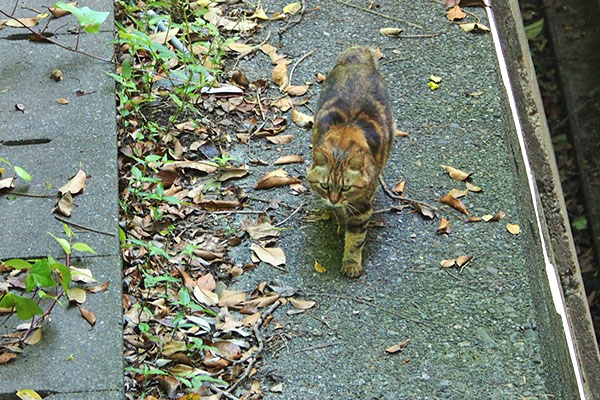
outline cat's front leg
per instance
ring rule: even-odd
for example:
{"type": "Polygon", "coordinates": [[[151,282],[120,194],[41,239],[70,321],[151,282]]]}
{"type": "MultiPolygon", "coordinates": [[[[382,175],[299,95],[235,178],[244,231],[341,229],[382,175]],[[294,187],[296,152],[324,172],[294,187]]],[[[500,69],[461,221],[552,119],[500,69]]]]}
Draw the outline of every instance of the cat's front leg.
{"type": "Polygon", "coordinates": [[[341,273],[346,276],[353,278],[359,277],[363,273],[362,262],[362,253],[366,238],[369,221],[372,212],[371,208],[367,211],[358,215],[353,215],[348,218],[347,225],[347,229],[345,233],[344,253],[343,253],[341,273]]]}

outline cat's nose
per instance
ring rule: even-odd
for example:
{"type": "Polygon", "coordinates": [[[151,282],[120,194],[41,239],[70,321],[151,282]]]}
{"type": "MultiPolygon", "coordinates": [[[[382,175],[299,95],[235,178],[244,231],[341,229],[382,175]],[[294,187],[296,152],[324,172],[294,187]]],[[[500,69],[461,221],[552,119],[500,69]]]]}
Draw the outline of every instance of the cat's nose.
{"type": "Polygon", "coordinates": [[[328,197],[329,199],[332,204],[337,204],[341,199],[341,194],[338,192],[334,192],[330,191],[328,197]]]}

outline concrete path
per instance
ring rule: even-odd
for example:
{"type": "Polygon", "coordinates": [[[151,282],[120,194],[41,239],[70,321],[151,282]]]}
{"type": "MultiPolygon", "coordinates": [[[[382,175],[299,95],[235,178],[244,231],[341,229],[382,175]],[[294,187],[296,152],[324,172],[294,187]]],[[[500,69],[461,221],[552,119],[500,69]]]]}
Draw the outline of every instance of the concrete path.
{"type": "MultiPolygon", "coordinates": [[[[57,307],[51,321],[44,326],[42,343],[26,348],[24,354],[12,363],[0,366],[0,399],[13,399],[17,390],[26,388],[33,389],[50,399],[122,399],[121,267],[117,228],[118,207],[114,81],[104,73],[112,66],[49,44],[28,41],[25,29],[5,27],[0,32],[0,75],[1,79],[0,110],[0,156],[25,169],[33,177],[30,182],[18,181],[13,192],[28,194],[56,194],[58,189],[81,168],[88,174],[85,192],[74,197],[76,206],[69,221],[111,234],[106,235],[75,229],[78,240],[87,243],[97,251],[97,256],[76,258],[75,266],[90,268],[98,282],[110,281],[109,289],[103,293],[89,296],[84,306],[96,313],[97,323],[92,329],[75,308],[57,307]],[[49,78],[52,69],[62,69],[65,79],[59,83],[49,78]],[[58,97],[68,99],[69,103],[63,106],[57,102],[58,97]],[[24,106],[23,113],[15,109],[16,103],[24,106]],[[76,96],[77,89],[89,94],[76,96]]],[[[61,256],[60,248],[47,232],[62,236],[62,224],[50,214],[56,199],[4,195],[0,196],[2,215],[2,240],[0,244],[0,259],[61,256]]],[[[112,1],[99,1],[85,3],[92,9],[112,12],[99,34],[81,36],[80,49],[105,58],[111,58],[113,33],[112,1]]],[[[75,45],[76,36],[66,32],[77,23],[73,17],[68,16],[51,22],[47,30],[55,35],[53,39],[68,46],[75,45]]],[[[20,7],[27,6],[42,10],[52,5],[53,1],[19,2],[16,17],[31,16],[32,12],[20,7]]],[[[3,1],[0,8],[10,12],[14,4],[3,1]]]]}
{"type": "MultiPolygon", "coordinates": [[[[440,3],[379,1],[375,11],[423,26],[419,29],[334,2],[324,4],[286,32],[280,42],[270,41],[293,62],[314,49],[316,53],[301,63],[295,72],[293,84],[314,80],[317,72],[325,74],[340,51],[353,43],[377,46],[384,51],[381,72],[389,86],[398,128],[409,133],[409,138],[397,139],[383,175],[389,186],[402,178],[407,181],[407,196],[434,203],[451,189],[462,185],[451,180],[439,165],[451,165],[474,173],[472,182],[484,188],[482,193],[469,193],[464,201],[473,216],[504,211],[508,217],[500,222],[465,224],[465,216],[443,205],[439,215],[453,221],[453,231],[448,237],[434,234],[439,221],[426,220],[415,213],[381,214],[374,218],[379,226],[371,229],[365,249],[366,273],[358,281],[339,276],[342,247],[332,222],[308,223],[299,218],[290,223],[278,243],[286,252],[288,273],[281,273],[262,263],[255,273],[242,275],[236,286],[249,291],[257,280],[277,280],[302,291],[320,306],[308,316],[290,316],[278,310],[277,319],[285,328],[272,352],[266,354],[259,372],[265,382],[283,382],[283,394],[266,392],[265,399],[347,398],[368,399],[440,399],[577,398],[578,391],[560,320],[552,302],[528,182],[491,35],[468,34],[446,21],[440,3]],[[465,254],[476,257],[462,273],[440,271],[440,261],[465,254]],[[438,37],[413,39],[382,37],[379,28],[401,26],[407,34],[441,33],[438,37]],[[387,356],[385,349],[411,339],[403,353],[387,356]],[[431,74],[442,77],[440,88],[433,92],[426,86],[431,74]],[[519,224],[522,232],[516,236],[507,232],[506,223],[519,224]],[[327,274],[316,273],[313,267],[315,260],[328,269],[327,274]]],[[[270,163],[283,154],[299,154],[310,161],[310,132],[291,127],[294,139],[288,146],[261,147],[260,158],[270,163]]],[[[271,65],[265,55],[259,54],[239,65],[250,80],[270,76],[271,65]]],[[[312,213],[321,206],[313,197],[298,198],[282,187],[268,193],[293,207],[309,200],[312,213]]],[[[389,208],[393,203],[380,190],[374,208],[389,208]]],[[[230,154],[240,160],[249,159],[247,146],[238,146],[230,154]]],[[[265,1],[264,8],[272,12],[282,9],[286,1],[265,1]]],[[[243,188],[250,191],[253,184],[269,167],[256,171],[243,188]]],[[[286,168],[292,176],[304,176],[306,165],[286,168]]],[[[240,246],[236,258],[239,263],[248,262],[247,248],[240,246]]],[[[469,9],[488,26],[484,9],[469,9]]],[[[308,104],[308,110],[315,111],[317,95],[308,104]]],[[[307,2],[307,10],[318,4],[307,2]]]]}

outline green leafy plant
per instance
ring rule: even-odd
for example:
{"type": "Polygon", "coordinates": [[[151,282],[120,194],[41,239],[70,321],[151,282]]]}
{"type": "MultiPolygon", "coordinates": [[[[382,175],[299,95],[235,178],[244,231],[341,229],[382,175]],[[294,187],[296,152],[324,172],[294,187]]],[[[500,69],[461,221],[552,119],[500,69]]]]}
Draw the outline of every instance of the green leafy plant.
{"type": "MultiPolygon", "coordinates": [[[[26,181],[30,181],[32,179],[31,175],[27,173],[24,169],[18,166],[12,164],[8,161],[3,158],[0,157],[0,162],[4,163],[10,166],[14,171],[17,176],[26,181]]],[[[1,170],[0,168],[0,176],[2,175],[1,170]]]]}
{"type": "MultiPolygon", "coordinates": [[[[25,333],[8,337],[7,341],[0,340],[0,345],[11,345],[21,346],[27,339],[32,330],[40,325],[52,311],[56,304],[61,304],[61,297],[69,295],[69,288],[73,278],[70,267],[71,257],[74,251],[96,253],[89,245],[81,242],[74,242],[75,235],[67,225],[63,225],[66,238],[61,238],[49,233],[59,244],[65,253],[65,262],[61,263],[50,256],[40,259],[27,260],[23,259],[11,259],[0,262],[6,267],[21,271],[26,274],[24,278],[25,288],[21,294],[17,291],[10,291],[0,294],[0,308],[6,308],[12,310],[20,320],[31,320],[31,324],[25,333]],[[45,310],[41,306],[42,299],[49,299],[50,303],[45,310]]],[[[9,319],[5,319],[3,323],[7,323],[9,319]]]]}
{"type": "Polygon", "coordinates": [[[59,2],[54,5],[56,8],[64,10],[69,12],[76,17],[79,23],[84,30],[89,33],[98,33],[100,25],[105,21],[109,14],[109,12],[102,12],[93,10],[86,6],[86,7],[79,8],[69,4],[63,2],[59,2]]]}

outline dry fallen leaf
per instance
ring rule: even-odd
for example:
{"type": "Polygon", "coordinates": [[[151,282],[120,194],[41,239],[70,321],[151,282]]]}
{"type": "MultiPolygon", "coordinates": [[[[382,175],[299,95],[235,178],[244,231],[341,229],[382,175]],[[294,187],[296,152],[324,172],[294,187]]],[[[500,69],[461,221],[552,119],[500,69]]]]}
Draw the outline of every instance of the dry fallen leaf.
{"type": "Polygon", "coordinates": [[[326,78],[325,75],[321,74],[322,73],[317,73],[316,76],[316,81],[319,83],[324,82],[326,78]]]}
{"type": "Polygon", "coordinates": [[[64,80],[64,75],[62,71],[58,69],[55,69],[51,71],[50,75],[51,79],[52,79],[58,82],[64,80]]]}
{"type": "Polygon", "coordinates": [[[464,31],[464,32],[468,32],[485,33],[490,32],[490,28],[480,23],[465,23],[459,25],[460,29],[464,31]]]}
{"type": "Polygon", "coordinates": [[[470,183],[471,182],[466,182],[466,187],[468,191],[475,192],[481,192],[482,190],[482,188],[478,186],[476,186],[470,183]]]}
{"type": "Polygon", "coordinates": [[[35,26],[38,22],[41,17],[45,14],[41,14],[35,17],[24,18],[12,19],[4,20],[5,22],[4,24],[7,26],[16,28],[31,27],[35,26]]]}
{"type": "Polygon", "coordinates": [[[402,352],[408,345],[411,341],[411,339],[407,339],[402,342],[398,344],[393,345],[385,349],[385,352],[389,354],[394,354],[400,352],[402,352]]]}
{"type": "Polygon", "coordinates": [[[84,303],[86,299],[86,292],[85,290],[80,288],[75,287],[70,289],[69,288],[68,298],[70,301],[74,301],[80,304],[84,303]]]}
{"type": "Polygon", "coordinates": [[[261,215],[256,222],[250,219],[245,219],[242,223],[240,228],[248,233],[252,240],[259,240],[268,238],[272,237],[276,237],[280,235],[282,229],[274,226],[269,222],[268,217],[264,218],[263,219],[261,215]]]}
{"type": "Polygon", "coordinates": [[[284,92],[293,96],[301,96],[305,94],[308,91],[309,87],[308,85],[289,85],[285,87],[284,92]]]}
{"type": "Polygon", "coordinates": [[[163,165],[163,169],[177,169],[181,168],[188,169],[192,169],[207,173],[212,173],[217,170],[217,166],[215,163],[206,161],[177,161],[163,165]]]}
{"type": "Polygon", "coordinates": [[[292,305],[293,306],[298,309],[305,310],[312,308],[316,303],[315,301],[305,300],[301,300],[293,298],[289,298],[288,300],[292,305]]]}
{"type": "Polygon", "coordinates": [[[506,228],[511,234],[516,235],[518,235],[520,232],[520,226],[517,224],[512,224],[508,223],[506,224],[506,228]]]}
{"type": "Polygon", "coordinates": [[[255,18],[263,20],[269,20],[269,18],[266,13],[262,7],[260,7],[256,9],[253,15],[248,18],[255,18]]]}
{"type": "Polygon", "coordinates": [[[57,104],[58,103],[62,105],[65,105],[69,103],[69,100],[64,98],[58,98],[57,100],[57,104]]]}
{"type": "Polygon", "coordinates": [[[111,281],[107,281],[102,284],[87,288],[87,291],[91,293],[101,293],[107,290],[109,286],[110,282],[111,281]]]}
{"type": "MultiPolygon", "coordinates": [[[[51,7],[52,8],[49,8],[50,13],[56,18],[59,18],[66,15],[70,14],[70,12],[63,9],[51,7]]],[[[74,7],[77,5],[77,2],[71,2],[67,4],[74,7]]]]}
{"type": "Polygon", "coordinates": [[[14,185],[13,184],[15,178],[6,178],[0,180],[0,190],[13,188],[14,185]]]}
{"type": "Polygon", "coordinates": [[[406,181],[402,181],[398,181],[394,186],[393,185],[392,192],[401,196],[403,193],[406,185],[406,181]]]}
{"type": "Polygon", "coordinates": [[[52,211],[57,210],[64,216],[69,217],[73,214],[72,213],[73,207],[74,205],[72,196],[70,192],[66,192],[61,198],[58,203],[57,207],[52,211]]]}
{"type": "Polygon", "coordinates": [[[285,155],[287,156],[282,156],[277,159],[274,163],[274,165],[280,165],[294,163],[303,163],[304,159],[299,155],[285,155]]]}
{"type": "Polygon", "coordinates": [[[292,108],[291,115],[294,123],[301,128],[306,129],[308,129],[312,127],[314,121],[313,117],[298,111],[293,107],[292,108]]]}
{"type": "Polygon", "coordinates": [[[201,207],[209,211],[219,211],[230,210],[235,209],[241,206],[240,202],[236,200],[221,200],[209,199],[207,200],[203,200],[197,203],[201,207]]]}
{"type": "Polygon", "coordinates": [[[288,176],[288,173],[282,168],[280,169],[274,170],[267,173],[257,181],[255,188],[258,189],[269,189],[274,187],[302,183],[299,179],[292,177],[288,176]]]}
{"type": "Polygon", "coordinates": [[[470,216],[465,222],[469,223],[474,222],[479,222],[483,221],[483,218],[475,216],[470,216]]]}
{"type": "Polygon", "coordinates": [[[410,133],[396,129],[394,133],[394,136],[397,137],[408,137],[410,133]]]}
{"type": "Polygon", "coordinates": [[[242,291],[225,290],[220,294],[218,305],[221,307],[227,307],[236,306],[241,304],[245,302],[247,297],[247,293],[242,291]]]}
{"type": "Polygon", "coordinates": [[[457,199],[458,199],[467,195],[468,194],[468,190],[451,189],[451,190],[448,194],[453,197],[457,199]]]}
{"type": "Polygon", "coordinates": [[[78,305],[79,310],[81,314],[91,326],[94,326],[96,321],[96,317],[94,313],[93,312],[86,309],[82,306],[78,305]]]}
{"type": "Polygon", "coordinates": [[[451,21],[464,19],[467,15],[461,8],[459,5],[454,5],[454,7],[449,10],[446,14],[446,17],[451,21]]]}
{"type": "Polygon", "coordinates": [[[264,44],[260,47],[261,51],[270,57],[272,64],[276,64],[281,60],[285,58],[277,53],[277,48],[267,43],[265,44],[264,44]]]}
{"type": "Polygon", "coordinates": [[[85,187],[87,177],[83,170],[79,170],[79,172],[73,177],[63,186],[58,191],[63,195],[69,191],[72,195],[77,194],[82,191],[85,187]]]}
{"type": "Polygon", "coordinates": [[[438,199],[441,203],[449,205],[459,211],[467,215],[469,214],[467,209],[465,205],[458,199],[457,199],[449,194],[448,194],[438,199]]]}
{"type": "Polygon", "coordinates": [[[282,144],[286,144],[291,142],[293,138],[293,135],[279,135],[275,136],[265,136],[265,139],[274,144],[280,145],[282,144]]]}
{"type": "Polygon", "coordinates": [[[24,342],[29,345],[34,345],[38,343],[39,343],[42,338],[42,328],[37,328],[29,334],[29,335],[25,340],[24,342]]]}
{"type": "MultiPolygon", "coordinates": [[[[156,378],[162,390],[166,395],[170,399],[174,398],[180,384],[180,382],[177,378],[173,376],[163,375],[157,375],[156,378]]],[[[149,398],[145,397],[146,400],[149,398]]]]}
{"type": "Polygon", "coordinates": [[[283,12],[286,14],[293,15],[300,11],[302,7],[300,3],[296,2],[294,2],[287,5],[283,8],[283,12]]]}
{"type": "Polygon", "coordinates": [[[319,273],[323,273],[327,272],[327,269],[321,265],[318,261],[315,260],[314,263],[314,267],[315,271],[319,273]]]}
{"type": "Polygon", "coordinates": [[[284,253],[282,249],[277,247],[264,247],[257,243],[253,243],[250,247],[250,249],[261,261],[265,262],[274,266],[278,266],[286,263],[286,258],[284,253]]]}
{"type": "Polygon", "coordinates": [[[403,31],[404,30],[400,28],[389,27],[385,28],[381,28],[380,30],[380,34],[384,36],[391,36],[391,37],[400,35],[403,31]]]}
{"type": "Polygon", "coordinates": [[[243,165],[240,167],[226,167],[222,169],[219,175],[218,180],[222,182],[230,179],[237,178],[241,178],[247,175],[249,170],[249,166],[243,165]]]}
{"type": "Polygon", "coordinates": [[[71,272],[71,277],[73,281],[76,281],[84,283],[92,283],[97,282],[93,277],[91,270],[86,268],[78,268],[70,266],[69,268],[71,272]]]}
{"type": "Polygon", "coordinates": [[[179,31],[179,28],[171,28],[166,31],[161,31],[148,35],[151,40],[153,43],[164,44],[168,42],[174,37],[176,36],[179,31]]]}
{"type": "Polygon", "coordinates": [[[445,218],[442,218],[442,219],[439,226],[436,231],[436,234],[449,234],[451,230],[451,222],[445,218]]]}
{"type": "Polygon", "coordinates": [[[287,72],[287,66],[286,62],[282,58],[276,65],[273,70],[272,76],[273,80],[279,87],[281,91],[287,87],[289,83],[287,72]]]}
{"type": "Polygon", "coordinates": [[[424,203],[410,202],[411,207],[421,214],[423,216],[430,219],[434,219],[436,216],[436,209],[424,203]]]}
{"type": "Polygon", "coordinates": [[[451,178],[458,181],[463,181],[467,179],[468,177],[472,175],[472,173],[465,172],[463,171],[450,166],[442,165],[442,166],[448,173],[451,178]]]}
{"type": "Polygon", "coordinates": [[[18,357],[18,355],[14,353],[6,351],[1,353],[0,354],[0,365],[1,365],[5,364],[18,357]]]}

